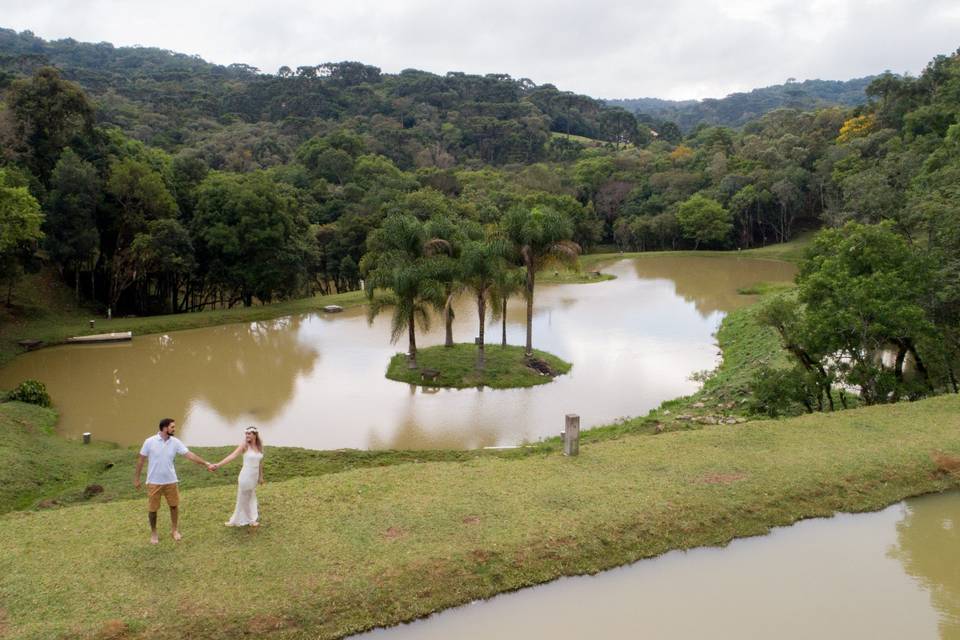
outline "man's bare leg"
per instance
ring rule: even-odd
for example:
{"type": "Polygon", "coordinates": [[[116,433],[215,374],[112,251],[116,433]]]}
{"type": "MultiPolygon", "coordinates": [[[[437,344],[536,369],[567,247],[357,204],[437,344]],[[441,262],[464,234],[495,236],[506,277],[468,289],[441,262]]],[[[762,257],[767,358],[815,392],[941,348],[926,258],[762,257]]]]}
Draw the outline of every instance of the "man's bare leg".
{"type": "Polygon", "coordinates": [[[157,512],[153,511],[148,512],[148,517],[151,529],[151,533],[150,544],[158,544],[159,540],[157,530],[157,512]]]}
{"type": "Polygon", "coordinates": [[[172,536],[174,540],[179,541],[182,537],[178,529],[178,507],[170,507],[170,512],[172,532],[172,536]]]}

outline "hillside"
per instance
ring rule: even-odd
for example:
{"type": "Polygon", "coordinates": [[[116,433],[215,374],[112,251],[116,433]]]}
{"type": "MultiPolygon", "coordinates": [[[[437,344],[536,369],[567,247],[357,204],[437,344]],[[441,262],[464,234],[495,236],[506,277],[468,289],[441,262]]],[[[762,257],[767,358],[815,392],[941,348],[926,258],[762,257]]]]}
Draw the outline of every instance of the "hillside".
{"type": "Polygon", "coordinates": [[[865,89],[876,76],[869,76],[845,81],[806,80],[802,82],[792,82],[755,89],[749,92],[734,93],[720,99],[672,101],[653,98],[621,99],[610,99],[605,101],[607,105],[621,107],[637,115],[642,122],[671,121],[679,125],[682,131],[687,132],[701,124],[734,127],[739,127],[777,108],[789,108],[807,111],[830,106],[850,107],[865,104],[867,100],[865,89]]]}
{"type": "Polygon", "coordinates": [[[410,68],[393,75],[359,62],[330,62],[267,73],[245,64],[215,65],[194,56],[148,47],[115,47],[109,43],[84,43],[69,39],[48,42],[29,33],[0,28],[0,92],[16,78],[28,77],[44,66],[56,66],[64,78],[76,82],[93,99],[99,123],[115,125],[142,142],[171,151],[187,147],[204,149],[212,167],[239,170],[276,166],[291,161],[297,146],[311,136],[329,131],[334,124],[349,121],[379,143],[377,150],[405,169],[426,164],[447,166],[470,159],[484,163],[531,162],[545,159],[545,145],[552,131],[612,142],[638,142],[648,137],[630,113],[592,98],[501,74],[471,75],[453,71],[442,76],[410,68]],[[241,150],[244,145],[255,147],[251,155],[241,150]],[[442,144],[434,144],[441,132],[442,144]]]}

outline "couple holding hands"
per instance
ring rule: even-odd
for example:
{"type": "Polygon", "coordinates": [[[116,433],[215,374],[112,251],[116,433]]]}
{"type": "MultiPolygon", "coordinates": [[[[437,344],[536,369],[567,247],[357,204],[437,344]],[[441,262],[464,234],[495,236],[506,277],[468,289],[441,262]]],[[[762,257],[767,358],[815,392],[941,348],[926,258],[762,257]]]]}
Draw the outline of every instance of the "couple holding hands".
{"type": "Polygon", "coordinates": [[[158,434],[146,439],[140,451],[134,477],[134,485],[138,490],[142,487],[140,479],[144,461],[148,462],[147,478],[148,514],[151,531],[151,544],[157,544],[159,540],[157,532],[157,513],[160,506],[161,498],[165,499],[170,510],[172,534],[173,540],[181,540],[181,535],[178,528],[178,510],[180,499],[174,461],[177,455],[182,455],[212,472],[243,454],[243,464],[238,479],[238,489],[235,511],[225,526],[259,526],[258,504],[256,494],[256,486],[263,483],[263,446],[257,428],[251,425],[244,430],[244,439],[238,447],[218,463],[209,463],[190,451],[180,440],[175,437],[176,421],[168,417],[160,421],[158,434]]]}

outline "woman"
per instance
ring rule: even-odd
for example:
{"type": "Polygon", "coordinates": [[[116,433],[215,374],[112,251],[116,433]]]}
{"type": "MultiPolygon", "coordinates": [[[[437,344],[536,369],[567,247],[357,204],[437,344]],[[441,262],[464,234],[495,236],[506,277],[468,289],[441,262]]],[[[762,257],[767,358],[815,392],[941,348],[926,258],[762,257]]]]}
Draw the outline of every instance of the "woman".
{"type": "Polygon", "coordinates": [[[224,524],[228,526],[259,526],[258,504],[256,494],[256,486],[263,483],[263,470],[262,466],[263,446],[257,428],[251,425],[245,429],[244,440],[235,450],[214,466],[214,470],[228,463],[242,453],[243,457],[243,465],[238,477],[238,490],[235,510],[229,521],[224,524]]]}

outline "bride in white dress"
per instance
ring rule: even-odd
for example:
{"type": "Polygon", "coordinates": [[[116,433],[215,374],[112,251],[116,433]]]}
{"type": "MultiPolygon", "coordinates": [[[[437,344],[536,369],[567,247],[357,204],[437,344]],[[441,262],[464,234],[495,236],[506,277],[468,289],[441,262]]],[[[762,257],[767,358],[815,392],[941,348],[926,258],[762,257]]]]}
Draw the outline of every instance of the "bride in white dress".
{"type": "Polygon", "coordinates": [[[263,483],[263,470],[262,466],[263,446],[256,426],[250,426],[245,429],[244,440],[238,447],[221,461],[212,466],[216,469],[228,463],[242,453],[243,457],[243,465],[238,477],[238,490],[235,510],[229,521],[225,522],[225,526],[259,526],[258,504],[256,494],[256,486],[263,483]]]}

